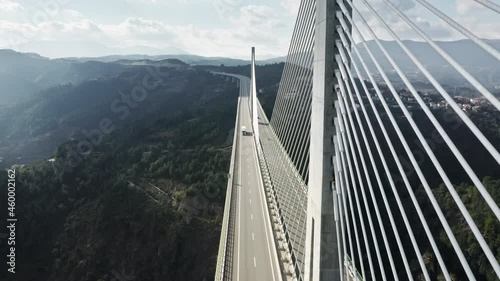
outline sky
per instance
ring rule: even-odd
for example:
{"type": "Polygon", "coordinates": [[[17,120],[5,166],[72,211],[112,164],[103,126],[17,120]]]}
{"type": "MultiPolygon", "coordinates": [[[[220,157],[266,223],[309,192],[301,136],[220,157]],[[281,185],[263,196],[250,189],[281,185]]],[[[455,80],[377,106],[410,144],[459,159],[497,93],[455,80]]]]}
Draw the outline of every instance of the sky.
{"type": "MultiPolygon", "coordinates": [[[[186,53],[207,56],[218,56],[249,59],[250,47],[255,46],[260,59],[283,56],[287,53],[296,18],[300,0],[88,0],[84,1],[70,0],[0,0],[0,48],[7,48],[22,52],[34,52],[51,58],[66,57],[88,57],[118,54],[146,54],[153,55],[186,53]]],[[[500,15],[483,7],[472,0],[427,0],[435,6],[482,38],[500,39],[500,15]]],[[[435,40],[451,40],[464,39],[462,35],[413,0],[391,0],[407,15],[435,40]]],[[[421,40],[418,35],[380,0],[369,1],[397,34],[403,39],[421,40]]],[[[380,39],[391,39],[390,35],[370,12],[362,2],[355,0],[356,6],[380,39]]],[[[367,40],[370,36],[355,12],[355,19],[367,40]]],[[[500,0],[493,1],[500,5],[500,0]]]]}

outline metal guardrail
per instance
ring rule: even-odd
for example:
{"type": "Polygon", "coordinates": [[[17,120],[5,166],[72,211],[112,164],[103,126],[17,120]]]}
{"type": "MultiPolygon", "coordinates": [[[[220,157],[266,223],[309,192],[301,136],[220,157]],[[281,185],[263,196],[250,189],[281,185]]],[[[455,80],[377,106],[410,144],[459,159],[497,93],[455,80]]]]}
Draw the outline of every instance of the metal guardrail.
{"type": "Polygon", "coordinates": [[[235,127],[231,157],[228,181],[226,195],[225,205],[221,233],[218,255],[216,269],[215,277],[215,281],[231,280],[231,276],[228,276],[228,272],[226,267],[231,266],[227,264],[227,260],[228,240],[229,239],[228,235],[230,226],[231,217],[232,212],[231,211],[234,207],[233,203],[232,205],[234,182],[234,166],[236,153],[237,140],[239,136],[238,132],[239,122],[240,105],[240,101],[241,97],[238,98],[237,109],[235,127]]]}
{"type": "Polygon", "coordinates": [[[352,261],[349,255],[346,255],[346,259],[344,263],[345,267],[347,270],[346,274],[348,274],[348,276],[346,276],[348,281],[352,280],[363,281],[364,279],[363,277],[357,269],[353,266],[352,261]]]}
{"type": "MultiPolygon", "coordinates": [[[[259,139],[259,141],[257,144],[258,155],[259,159],[259,164],[266,188],[265,189],[267,196],[270,196],[272,201],[273,201],[277,210],[276,214],[278,217],[280,227],[280,231],[284,234],[284,238],[286,242],[287,247],[285,250],[287,253],[293,266],[293,272],[286,272],[286,274],[291,274],[293,280],[302,280],[302,272],[299,265],[297,264],[296,255],[295,251],[290,240],[290,234],[288,228],[286,227],[287,223],[286,223],[281,211],[279,208],[279,201],[277,197],[276,192],[272,178],[270,174],[268,163],[263,149],[259,139]]],[[[269,124],[269,121],[265,113],[261,118],[264,122],[269,124]]],[[[257,105],[259,108],[258,112],[264,112],[260,102],[257,101],[257,105]]],[[[280,235],[274,227],[275,236],[280,235]]],[[[273,208],[271,206],[270,210],[271,212],[273,208]]],[[[297,177],[301,180],[300,176],[297,177]]],[[[281,262],[285,262],[283,259],[281,262]]],[[[284,259],[283,255],[281,258],[284,259]]]]}
{"type": "MultiPolygon", "coordinates": [[[[259,164],[263,179],[264,179],[265,191],[268,198],[274,206],[268,207],[270,209],[271,213],[275,207],[278,210],[275,215],[278,217],[279,222],[273,222],[279,226],[277,230],[275,225],[275,227],[273,227],[274,237],[279,241],[276,237],[283,233],[285,237],[287,247],[288,248],[284,249],[290,258],[293,256],[294,251],[290,241],[287,237],[291,237],[283,223],[284,221],[283,217],[278,209],[276,195],[270,174],[266,158],[259,142],[257,149],[258,149],[259,164]]],[[[295,263],[294,265],[295,272],[287,272],[285,268],[285,273],[292,275],[292,279],[297,280],[303,280],[299,279],[301,275],[300,273],[300,269],[295,263]]],[[[282,261],[284,267],[286,257],[280,254],[282,261]]]]}

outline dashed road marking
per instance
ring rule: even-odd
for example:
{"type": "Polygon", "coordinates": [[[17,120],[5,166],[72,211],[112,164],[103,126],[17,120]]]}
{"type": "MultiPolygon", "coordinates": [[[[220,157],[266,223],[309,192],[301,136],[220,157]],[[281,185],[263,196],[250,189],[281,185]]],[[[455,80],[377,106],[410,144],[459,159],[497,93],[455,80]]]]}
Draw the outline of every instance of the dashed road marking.
{"type": "Polygon", "coordinates": [[[252,240],[255,240],[254,233],[252,233],[252,240]]]}
{"type": "Polygon", "coordinates": [[[254,256],[254,267],[256,267],[256,258],[254,256]]]}
{"type": "Polygon", "coordinates": [[[251,214],[251,220],[253,220],[253,214],[251,214]]]}

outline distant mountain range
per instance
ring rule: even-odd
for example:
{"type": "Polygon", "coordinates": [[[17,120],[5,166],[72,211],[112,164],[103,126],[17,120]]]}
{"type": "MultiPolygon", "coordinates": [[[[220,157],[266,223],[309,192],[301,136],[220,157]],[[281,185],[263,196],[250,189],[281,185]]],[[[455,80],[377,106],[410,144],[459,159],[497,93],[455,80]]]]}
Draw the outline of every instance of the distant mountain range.
{"type": "MultiPolygon", "coordinates": [[[[117,62],[121,61],[142,60],[149,60],[153,61],[169,59],[175,58],[183,61],[191,65],[206,65],[217,66],[221,65],[230,66],[234,66],[245,65],[250,64],[250,60],[245,60],[222,57],[207,57],[195,55],[186,54],[166,55],[158,55],[154,56],[148,55],[133,54],[131,55],[115,55],[99,57],[67,58],[67,59],[76,61],[81,62],[93,61],[106,62],[117,62]]],[[[257,63],[261,65],[276,63],[282,62],[286,60],[286,57],[279,57],[275,58],[263,60],[259,60],[257,63]]]]}
{"type": "MultiPolygon", "coordinates": [[[[42,89],[61,84],[74,83],[116,75],[122,72],[126,67],[136,65],[171,63],[185,63],[191,65],[229,66],[248,65],[251,61],[221,57],[207,57],[187,54],[169,55],[115,55],[100,57],[49,59],[33,53],[21,53],[10,50],[0,50],[0,101],[0,105],[15,102],[30,96],[42,89]]],[[[484,85],[490,88],[500,87],[500,63],[468,39],[449,42],[436,42],[447,52],[484,85]]],[[[451,87],[458,87],[469,86],[467,82],[432,49],[427,43],[411,41],[404,41],[405,45],[417,56],[424,65],[441,83],[451,87]]],[[[382,41],[383,45],[412,81],[426,85],[427,81],[412,62],[394,41],[382,41]]],[[[366,43],[397,86],[402,86],[392,67],[373,40],[366,43]]],[[[358,44],[359,49],[372,72],[377,71],[363,46],[358,44]]],[[[258,60],[259,65],[278,63],[285,61],[287,57],[280,57],[272,59],[258,60]]],[[[500,49],[500,40],[484,40],[496,49],[500,49]]],[[[380,77],[375,77],[381,82],[380,77]]]]}
{"type": "Polygon", "coordinates": [[[80,63],[64,60],[53,60],[30,53],[20,53],[10,50],[0,50],[0,89],[0,104],[5,104],[15,102],[26,98],[43,89],[61,84],[76,83],[84,81],[117,74],[122,71],[123,66],[115,63],[105,63],[92,61],[80,63]]]}
{"type": "MultiPolygon", "coordinates": [[[[491,89],[500,88],[500,62],[480,47],[470,40],[458,40],[460,41],[442,42],[436,42],[437,45],[446,52],[459,64],[480,82],[485,86],[491,89]]],[[[444,86],[448,88],[463,87],[472,87],[452,66],[427,43],[405,40],[403,43],[435,78],[444,86]]],[[[395,41],[381,41],[381,45],[385,48],[387,52],[409,79],[413,82],[419,82],[420,89],[435,89],[408,56],[395,41]]],[[[405,87],[401,79],[395,71],[393,66],[386,57],[375,41],[368,41],[367,45],[393,84],[398,87],[405,87]]],[[[378,70],[369,55],[363,44],[357,43],[357,47],[372,74],[378,74],[378,70]]],[[[496,50],[500,50],[500,40],[483,40],[496,50]]],[[[368,79],[363,70],[362,65],[356,55],[354,55],[356,64],[362,72],[363,78],[368,79]]],[[[309,61],[301,60],[301,65],[308,68],[312,62],[312,57],[309,61]]],[[[303,57],[308,51],[294,53],[292,56],[303,57]]],[[[385,83],[380,75],[374,75],[378,83],[385,83]]],[[[356,74],[354,68],[352,73],[356,74]]],[[[354,49],[351,53],[355,54],[354,49]]]]}
{"type": "Polygon", "coordinates": [[[105,62],[93,60],[84,61],[80,61],[69,59],[49,59],[33,53],[20,53],[10,50],[0,50],[0,92],[0,105],[14,103],[29,98],[37,93],[37,92],[50,87],[71,83],[76,84],[86,81],[91,80],[103,79],[115,76],[121,73],[128,67],[136,65],[154,64],[159,65],[187,65],[178,59],[152,60],[122,60],[114,62],[105,62]]]}
{"type": "MultiPolygon", "coordinates": [[[[436,42],[438,46],[444,50],[486,87],[493,89],[500,87],[500,63],[471,40],[461,40],[457,41],[450,41],[436,42]]],[[[405,40],[404,43],[408,48],[440,83],[449,88],[458,87],[470,87],[469,83],[456,71],[428,44],[424,42],[405,40]]],[[[81,62],[94,60],[104,62],[119,62],[125,60],[159,60],[176,58],[192,65],[223,65],[228,66],[247,65],[251,61],[219,57],[207,57],[186,54],[174,55],[153,56],[139,55],[110,56],[91,58],[71,58],[81,62]]],[[[380,41],[384,47],[398,65],[412,81],[419,82],[420,88],[434,88],[417,67],[395,41],[380,41]]],[[[385,57],[375,41],[368,41],[367,44],[370,49],[390,78],[398,87],[403,87],[404,85],[391,64],[385,57]]],[[[371,60],[363,44],[356,44],[373,74],[377,72],[376,66],[371,60]]],[[[261,65],[284,62],[287,57],[278,57],[276,58],[256,61],[261,65]]],[[[484,39],[483,41],[500,51],[500,40],[492,40],[484,39]]],[[[377,82],[383,82],[380,76],[376,76],[377,82]]],[[[359,60],[356,61],[361,68],[359,60]]]]}
{"type": "Polygon", "coordinates": [[[33,52],[34,50],[43,56],[53,58],[73,57],[76,53],[83,57],[93,57],[111,55],[143,54],[155,55],[172,54],[188,54],[187,52],[181,49],[173,47],[161,48],[162,49],[149,46],[134,46],[126,47],[116,46],[112,47],[96,42],[64,42],[65,49],[60,49],[61,43],[40,40],[23,43],[18,46],[18,50],[21,52],[33,52]]]}
{"type": "MultiPolygon", "coordinates": [[[[437,45],[446,52],[486,87],[492,88],[500,86],[500,63],[496,59],[470,40],[459,40],[461,41],[443,42],[437,42],[437,45]]],[[[408,48],[420,61],[431,74],[440,82],[449,86],[460,87],[462,86],[471,87],[460,74],[441,57],[429,44],[423,42],[407,41],[403,42],[408,48]]],[[[387,51],[400,67],[409,77],[413,81],[422,81],[427,83],[427,79],[422,74],[417,67],[395,41],[383,41],[382,44],[387,51]]],[[[368,46],[383,68],[389,72],[389,77],[399,82],[400,80],[393,71],[393,67],[385,57],[375,41],[368,41],[368,46]]],[[[368,53],[362,44],[357,44],[372,73],[377,69],[369,57],[368,53]]],[[[500,40],[483,40],[488,44],[497,50],[500,50],[500,40]]]]}

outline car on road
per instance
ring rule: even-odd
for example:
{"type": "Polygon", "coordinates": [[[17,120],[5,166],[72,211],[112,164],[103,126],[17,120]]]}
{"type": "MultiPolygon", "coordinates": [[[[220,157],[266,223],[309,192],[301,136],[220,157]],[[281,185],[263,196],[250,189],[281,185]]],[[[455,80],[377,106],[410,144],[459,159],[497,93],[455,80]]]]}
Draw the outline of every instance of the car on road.
{"type": "Polygon", "coordinates": [[[251,136],[253,135],[252,132],[250,132],[246,130],[246,126],[242,126],[241,129],[243,137],[244,136],[251,136]]]}

